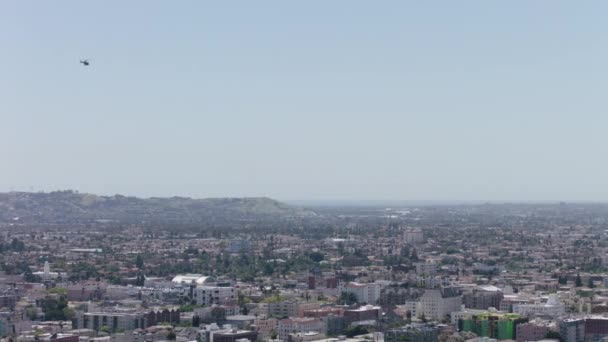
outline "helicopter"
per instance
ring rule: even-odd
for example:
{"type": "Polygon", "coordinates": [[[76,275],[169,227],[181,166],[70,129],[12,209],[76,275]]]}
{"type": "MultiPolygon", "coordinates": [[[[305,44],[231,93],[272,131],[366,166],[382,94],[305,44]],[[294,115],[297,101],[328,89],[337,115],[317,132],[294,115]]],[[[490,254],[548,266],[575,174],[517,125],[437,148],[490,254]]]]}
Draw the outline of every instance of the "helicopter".
{"type": "Polygon", "coordinates": [[[84,65],[84,66],[88,66],[90,65],[90,61],[87,59],[83,59],[85,60],[80,60],[80,63],[84,65]]]}

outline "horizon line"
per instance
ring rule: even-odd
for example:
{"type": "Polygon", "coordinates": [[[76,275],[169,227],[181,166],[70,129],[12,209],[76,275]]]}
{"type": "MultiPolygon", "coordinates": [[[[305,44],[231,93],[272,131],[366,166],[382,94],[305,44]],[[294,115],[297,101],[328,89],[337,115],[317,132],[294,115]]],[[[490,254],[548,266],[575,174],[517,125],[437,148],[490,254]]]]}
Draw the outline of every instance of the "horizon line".
{"type": "Polygon", "coordinates": [[[176,197],[194,199],[233,198],[267,198],[286,203],[299,204],[405,204],[419,204],[423,205],[452,204],[566,204],[570,203],[583,204],[608,204],[608,199],[604,200],[574,199],[495,199],[491,200],[481,199],[393,199],[338,198],[336,197],[318,198],[300,198],[266,195],[251,195],[239,196],[231,195],[209,196],[193,196],[173,194],[174,195],[164,195],[146,196],[121,193],[108,194],[101,194],[93,192],[70,189],[58,189],[56,190],[16,190],[0,191],[0,193],[23,193],[36,194],[43,193],[47,194],[55,192],[66,192],[70,191],[76,193],[110,197],[118,195],[128,197],[134,197],[142,199],[163,198],[172,198],[176,197]]]}

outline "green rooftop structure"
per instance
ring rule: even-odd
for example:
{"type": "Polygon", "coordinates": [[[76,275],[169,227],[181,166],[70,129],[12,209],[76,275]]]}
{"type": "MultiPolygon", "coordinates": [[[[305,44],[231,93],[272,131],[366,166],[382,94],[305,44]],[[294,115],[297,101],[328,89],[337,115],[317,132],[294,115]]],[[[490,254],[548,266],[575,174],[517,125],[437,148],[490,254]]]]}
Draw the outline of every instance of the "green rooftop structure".
{"type": "Polygon", "coordinates": [[[480,314],[474,315],[469,319],[463,319],[459,320],[459,330],[473,332],[481,337],[488,337],[503,340],[512,340],[516,339],[516,327],[518,324],[528,322],[527,318],[517,314],[507,313],[486,312],[480,314]]]}

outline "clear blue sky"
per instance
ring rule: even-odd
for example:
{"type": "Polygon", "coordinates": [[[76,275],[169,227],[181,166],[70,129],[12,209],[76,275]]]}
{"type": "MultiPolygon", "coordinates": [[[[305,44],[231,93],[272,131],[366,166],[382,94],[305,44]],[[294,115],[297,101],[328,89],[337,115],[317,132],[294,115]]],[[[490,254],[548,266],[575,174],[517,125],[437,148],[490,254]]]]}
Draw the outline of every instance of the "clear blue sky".
{"type": "Polygon", "coordinates": [[[85,192],[147,196],[269,196],[281,199],[526,200],[608,200],[608,87],[608,1],[352,1],[36,1],[14,0],[0,3],[0,190],[47,190],[72,188],[85,192]],[[92,63],[87,69],[78,63],[80,58],[90,58],[92,63]]]}

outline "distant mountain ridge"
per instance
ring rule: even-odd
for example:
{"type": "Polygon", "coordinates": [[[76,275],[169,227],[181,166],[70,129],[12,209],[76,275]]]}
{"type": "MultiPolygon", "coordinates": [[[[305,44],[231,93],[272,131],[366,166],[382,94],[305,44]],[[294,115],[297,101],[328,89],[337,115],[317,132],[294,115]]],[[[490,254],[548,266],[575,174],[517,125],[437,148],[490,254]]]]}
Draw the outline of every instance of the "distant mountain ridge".
{"type": "Polygon", "coordinates": [[[301,217],[315,215],[310,211],[288,205],[266,197],[252,198],[218,198],[196,199],[181,197],[159,198],[141,198],[121,195],[103,196],[66,190],[44,193],[18,192],[0,193],[0,223],[14,222],[27,223],[54,223],[87,222],[103,220],[126,222],[164,222],[189,223],[240,220],[251,220],[263,218],[278,218],[301,217]]]}

